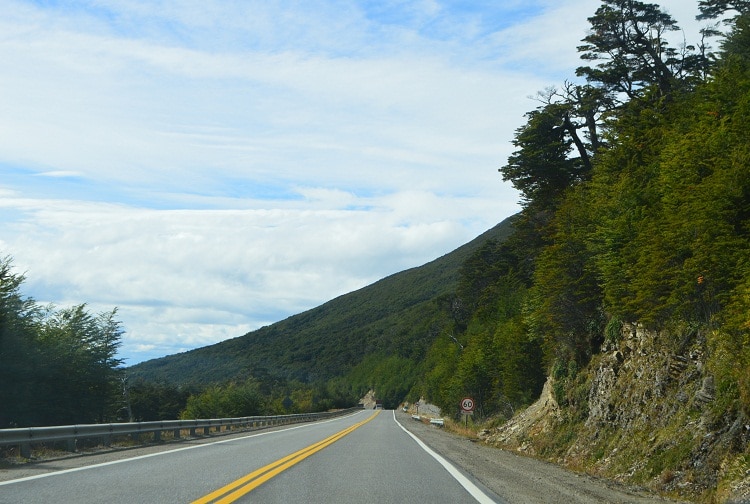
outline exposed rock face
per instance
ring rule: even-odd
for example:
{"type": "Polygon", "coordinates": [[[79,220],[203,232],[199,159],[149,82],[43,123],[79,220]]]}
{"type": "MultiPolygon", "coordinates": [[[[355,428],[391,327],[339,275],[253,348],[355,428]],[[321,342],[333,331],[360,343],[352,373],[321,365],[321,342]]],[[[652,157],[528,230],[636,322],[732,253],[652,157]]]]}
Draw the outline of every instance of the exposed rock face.
{"type": "Polygon", "coordinates": [[[552,393],[552,381],[548,377],[539,399],[533,404],[515,416],[496,430],[485,430],[480,433],[480,438],[491,444],[507,447],[513,447],[519,451],[531,454],[536,454],[533,444],[528,443],[528,439],[536,434],[549,432],[560,419],[560,408],[552,393]]]}
{"type": "Polygon", "coordinates": [[[427,402],[424,398],[420,398],[420,400],[413,404],[410,410],[414,413],[418,413],[423,416],[431,418],[439,418],[441,415],[441,409],[437,406],[433,404],[427,402]]]}
{"type": "MultiPolygon", "coordinates": [[[[635,325],[625,324],[621,331],[621,341],[614,343],[605,344],[600,358],[594,372],[588,397],[589,410],[585,425],[590,429],[606,426],[629,430],[636,429],[652,422],[652,416],[669,413],[663,409],[667,406],[662,403],[669,381],[679,381],[689,363],[687,358],[669,353],[664,349],[659,349],[659,334],[635,325]]],[[[680,385],[684,387],[690,386],[687,380],[680,385]]]]}
{"type": "Polygon", "coordinates": [[[750,494],[750,420],[736,412],[725,413],[716,408],[717,387],[715,378],[707,370],[705,341],[698,332],[678,335],[649,331],[636,324],[623,324],[619,340],[603,344],[601,352],[576,379],[576,383],[587,391],[574,414],[569,407],[559,408],[553,396],[551,379],[546,383],[541,397],[536,403],[497,429],[485,432],[483,437],[487,442],[533,454],[545,452],[559,462],[622,481],[644,484],[658,490],[675,492],[688,497],[712,491],[723,482],[732,481],[728,488],[724,483],[725,498],[738,502],[750,494]],[[566,436],[539,436],[556,428],[575,435],[566,436]],[[566,444],[550,448],[550,441],[559,443],[566,438],[566,444]]]}
{"type": "Polygon", "coordinates": [[[359,404],[361,404],[364,409],[373,409],[376,404],[375,391],[371,389],[366,394],[361,400],[360,398],[359,404]]]}

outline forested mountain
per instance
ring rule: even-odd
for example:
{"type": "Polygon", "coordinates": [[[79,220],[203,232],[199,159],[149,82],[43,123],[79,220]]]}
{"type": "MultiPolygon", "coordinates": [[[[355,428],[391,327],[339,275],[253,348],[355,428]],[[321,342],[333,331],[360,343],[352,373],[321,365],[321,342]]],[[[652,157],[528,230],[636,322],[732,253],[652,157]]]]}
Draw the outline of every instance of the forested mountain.
{"type": "Polygon", "coordinates": [[[528,114],[529,122],[518,130],[514,144],[519,148],[500,172],[525,194],[524,221],[540,241],[526,305],[529,335],[543,340],[549,368],[579,370],[598,350],[606,334],[616,334],[617,330],[604,331],[625,320],[659,330],[689,326],[706,337],[713,352],[712,367],[742,409],[748,412],[748,347],[750,271],[750,64],[750,4],[743,2],[700,1],[704,18],[726,14],[727,35],[719,38],[720,51],[712,52],[705,43],[672,48],[663,37],[679,28],[657,5],[627,0],[605,0],[590,20],[593,29],[580,48],[583,60],[597,62],[596,67],[580,67],[577,74],[586,78],[586,85],[565,84],[561,91],[546,92],[544,104],[528,114]]]}

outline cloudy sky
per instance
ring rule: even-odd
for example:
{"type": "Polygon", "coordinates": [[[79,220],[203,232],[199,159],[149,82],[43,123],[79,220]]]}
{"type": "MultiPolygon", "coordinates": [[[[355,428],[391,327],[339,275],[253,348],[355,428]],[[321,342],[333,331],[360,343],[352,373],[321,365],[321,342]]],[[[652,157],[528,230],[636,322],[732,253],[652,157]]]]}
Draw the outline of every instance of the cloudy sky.
{"type": "MultiPolygon", "coordinates": [[[[523,124],[523,114],[537,106],[530,96],[573,77],[579,62],[575,49],[599,3],[595,0],[479,0],[467,1],[327,0],[285,1],[263,0],[0,0],[0,256],[11,256],[17,271],[27,274],[23,294],[60,307],[86,302],[93,313],[117,308],[125,331],[120,356],[129,364],[221,341],[288,317],[404,269],[424,264],[467,242],[518,210],[518,195],[496,172],[512,150],[513,131],[523,124]]],[[[694,27],[697,1],[671,0],[660,2],[684,27],[694,27]]]]}

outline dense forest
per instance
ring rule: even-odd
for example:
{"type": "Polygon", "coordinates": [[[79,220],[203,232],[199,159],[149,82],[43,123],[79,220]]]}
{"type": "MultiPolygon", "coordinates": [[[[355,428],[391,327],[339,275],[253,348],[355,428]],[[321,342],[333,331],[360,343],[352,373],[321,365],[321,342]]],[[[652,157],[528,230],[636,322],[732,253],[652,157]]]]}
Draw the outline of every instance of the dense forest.
{"type": "Polygon", "coordinates": [[[0,427],[123,419],[148,419],[317,410],[353,404],[371,388],[390,406],[424,397],[453,415],[462,396],[473,396],[479,417],[508,417],[537,398],[547,375],[555,378],[555,394],[561,405],[573,400],[568,386],[608,339],[617,338],[623,321],[703,335],[710,350],[708,365],[716,379],[717,405],[750,415],[750,128],[750,1],[703,0],[697,3],[706,26],[697,42],[671,45],[680,27],[660,6],[631,0],[604,0],[589,20],[591,29],[578,48],[582,63],[570,80],[538,93],[538,106],[529,112],[512,140],[515,150],[499,173],[521,192],[523,208],[509,231],[486,236],[442,262],[399,275],[295,317],[221,344],[123,369],[115,355],[121,331],[115,312],[91,316],[83,305],[67,310],[44,308],[20,295],[21,277],[12,274],[8,258],[0,269],[0,427]],[[203,371],[215,377],[215,384],[200,380],[203,371]]]}
{"type": "Polygon", "coordinates": [[[652,328],[688,327],[707,336],[707,346],[712,349],[711,366],[725,403],[747,410],[750,381],[747,340],[750,327],[750,144],[748,140],[750,93],[750,2],[699,1],[703,19],[724,18],[724,22],[704,29],[701,44],[671,47],[664,37],[679,29],[672,18],[655,5],[625,0],[606,0],[590,19],[591,31],[579,48],[583,61],[595,64],[578,68],[577,75],[586,79],[586,85],[567,84],[540,94],[541,105],[527,115],[529,121],[516,131],[515,152],[500,172],[524,194],[524,231],[535,236],[538,247],[527,254],[535,259],[523,305],[525,334],[543,347],[545,367],[561,378],[585,365],[605,337],[614,337],[621,321],[636,322],[652,328]],[[712,52],[708,40],[716,40],[719,48],[712,52]]]}

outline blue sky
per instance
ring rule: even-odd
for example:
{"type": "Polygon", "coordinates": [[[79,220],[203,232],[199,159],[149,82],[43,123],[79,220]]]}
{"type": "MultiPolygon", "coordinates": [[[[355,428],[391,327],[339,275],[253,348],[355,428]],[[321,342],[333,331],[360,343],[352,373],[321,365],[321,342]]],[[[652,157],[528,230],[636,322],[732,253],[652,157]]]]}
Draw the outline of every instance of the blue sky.
{"type": "MultiPolygon", "coordinates": [[[[511,152],[513,133],[536,103],[530,96],[573,77],[579,62],[576,49],[599,2],[592,0],[473,1],[308,1],[304,2],[183,0],[0,1],[0,63],[0,254],[11,256],[18,271],[26,273],[25,294],[60,307],[85,302],[96,312],[118,308],[125,332],[120,356],[129,364],[217,342],[283,319],[401,270],[426,263],[458,247],[518,210],[518,194],[496,172],[511,152]]],[[[697,8],[683,0],[661,2],[683,27],[693,28],[697,8]]]]}

